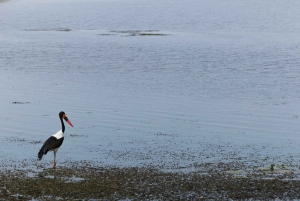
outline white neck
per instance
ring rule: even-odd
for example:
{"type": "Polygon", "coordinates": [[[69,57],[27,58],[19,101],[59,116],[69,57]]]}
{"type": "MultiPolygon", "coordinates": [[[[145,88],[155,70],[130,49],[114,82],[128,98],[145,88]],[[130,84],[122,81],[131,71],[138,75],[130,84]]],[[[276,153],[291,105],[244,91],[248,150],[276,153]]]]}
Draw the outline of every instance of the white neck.
{"type": "Polygon", "coordinates": [[[62,130],[59,131],[55,134],[51,136],[53,136],[58,139],[62,138],[64,133],[63,134],[62,130]]]}

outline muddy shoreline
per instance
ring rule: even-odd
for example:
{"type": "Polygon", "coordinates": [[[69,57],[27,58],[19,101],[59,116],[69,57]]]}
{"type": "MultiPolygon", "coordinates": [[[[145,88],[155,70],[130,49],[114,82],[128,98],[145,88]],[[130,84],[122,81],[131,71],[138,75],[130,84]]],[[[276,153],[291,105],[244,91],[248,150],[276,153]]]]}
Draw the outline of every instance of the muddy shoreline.
{"type": "Polygon", "coordinates": [[[205,164],[201,164],[196,171],[189,172],[177,171],[163,171],[156,167],[125,167],[92,165],[88,163],[70,163],[60,166],[55,169],[49,168],[42,168],[38,170],[15,168],[6,168],[1,170],[0,175],[0,198],[4,200],[274,200],[299,199],[300,182],[297,167],[293,167],[294,171],[288,171],[282,172],[269,169],[257,169],[253,171],[246,169],[247,174],[242,174],[238,171],[231,171],[241,168],[243,164],[238,164],[233,163],[205,164]]]}

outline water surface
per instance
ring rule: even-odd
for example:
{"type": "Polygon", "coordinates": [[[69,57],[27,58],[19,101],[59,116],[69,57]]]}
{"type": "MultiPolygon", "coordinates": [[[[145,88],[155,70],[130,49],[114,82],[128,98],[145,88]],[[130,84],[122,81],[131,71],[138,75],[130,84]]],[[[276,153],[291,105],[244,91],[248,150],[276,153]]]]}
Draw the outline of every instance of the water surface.
{"type": "MultiPolygon", "coordinates": [[[[300,26],[298,16],[299,1],[263,1],[233,1],[229,2],[197,0],[179,1],[119,0],[109,1],[105,0],[71,1],[12,0],[0,3],[0,120],[1,156],[6,160],[34,160],[43,141],[60,129],[58,114],[61,110],[66,112],[74,127],[66,126],[65,141],[58,153],[58,162],[68,160],[74,161],[91,160],[104,164],[123,165],[142,165],[154,164],[173,168],[186,167],[196,163],[234,160],[239,157],[246,162],[269,158],[266,161],[292,163],[290,158],[298,155],[299,137],[299,64],[300,26]],[[25,104],[13,104],[21,101],[25,104]],[[148,33],[143,35],[132,33],[148,33]]],[[[43,160],[50,163],[53,157],[51,152],[43,160]]],[[[293,163],[300,161],[293,158],[293,163]]]]}

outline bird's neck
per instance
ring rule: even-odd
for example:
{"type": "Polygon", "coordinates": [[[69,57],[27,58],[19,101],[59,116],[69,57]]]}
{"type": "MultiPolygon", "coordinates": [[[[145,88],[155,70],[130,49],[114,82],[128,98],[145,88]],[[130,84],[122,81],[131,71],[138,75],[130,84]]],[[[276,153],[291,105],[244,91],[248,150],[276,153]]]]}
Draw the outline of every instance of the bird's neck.
{"type": "Polygon", "coordinates": [[[65,128],[65,126],[62,118],[60,118],[62,126],[62,131],[64,134],[65,128]]]}
{"type": "Polygon", "coordinates": [[[63,134],[62,130],[59,131],[55,134],[51,136],[55,137],[56,139],[60,139],[64,137],[63,135],[64,133],[63,134]]]}

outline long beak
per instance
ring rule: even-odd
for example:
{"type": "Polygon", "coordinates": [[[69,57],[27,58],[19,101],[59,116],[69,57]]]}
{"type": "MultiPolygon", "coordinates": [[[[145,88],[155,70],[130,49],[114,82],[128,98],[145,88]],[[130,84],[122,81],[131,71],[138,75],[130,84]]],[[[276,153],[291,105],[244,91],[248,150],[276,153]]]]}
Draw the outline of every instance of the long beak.
{"type": "Polygon", "coordinates": [[[67,117],[64,117],[64,119],[69,125],[73,127],[72,123],[70,121],[70,119],[69,121],[67,117]]]}

